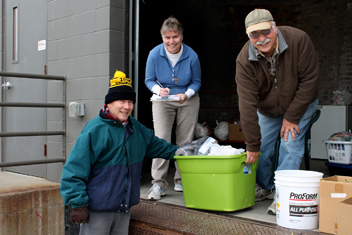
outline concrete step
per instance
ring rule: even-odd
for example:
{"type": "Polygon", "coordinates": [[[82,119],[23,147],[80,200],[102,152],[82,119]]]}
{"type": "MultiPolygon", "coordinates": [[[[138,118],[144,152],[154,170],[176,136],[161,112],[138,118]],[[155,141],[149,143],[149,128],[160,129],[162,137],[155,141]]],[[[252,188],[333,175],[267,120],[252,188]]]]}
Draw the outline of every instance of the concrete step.
{"type": "Polygon", "coordinates": [[[60,193],[60,184],[48,181],[44,179],[36,177],[3,171],[5,172],[0,172],[0,234],[8,235],[29,234],[53,234],[61,235],[65,234],[64,213],[64,205],[60,193]]]}
{"type": "Polygon", "coordinates": [[[245,235],[250,234],[271,235],[275,234],[280,235],[299,235],[303,234],[307,235],[326,234],[315,231],[289,229],[270,223],[237,217],[232,215],[228,216],[226,212],[219,212],[198,210],[190,209],[180,206],[166,203],[149,201],[150,200],[141,199],[140,203],[136,206],[132,207],[131,213],[131,221],[129,234],[137,235],[141,234],[200,234],[204,235],[209,234],[234,234],[245,235]]]}

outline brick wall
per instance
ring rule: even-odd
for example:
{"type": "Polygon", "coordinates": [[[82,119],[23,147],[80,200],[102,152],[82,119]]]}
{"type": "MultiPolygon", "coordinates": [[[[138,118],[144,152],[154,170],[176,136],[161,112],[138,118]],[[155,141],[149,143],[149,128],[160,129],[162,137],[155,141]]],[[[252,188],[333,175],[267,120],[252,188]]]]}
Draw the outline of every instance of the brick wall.
{"type": "MultiPolygon", "coordinates": [[[[201,100],[201,108],[199,116],[200,123],[206,121],[211,128],[215,126],[215,120],[232,122],[239,119],[236,90],[236,85],[234,81],[235,73],[235,60],[238,53],[248,39],[244,30],[244,20],[247,14],[255,8],[265,8],[270,10],[278,26],[283,25],[290,25],[301,29],[307,32],[311,38],[319,55],[321,75],[319,90],[320,105],[326,105],[333,104],[333,91],[340,90],[346,90],[352,93],[352,40],[352,1],[346,0],[329,1],[325,0],[314,0],[289,2],[273,1],[253,1],[249,4],[245,1],[223,1],[219,3],[209,0],[191,4],[189,11],[198,16],[192,19],[192,23],[186,23],[185,28],[191,27],[193,31],[191,35],[193,37],[206,33],[208,37],[202,38],[203,42],[194,42],[190,39],[189,43],[198,52],[201,61],[203,76],[203,84],[200,92],[201,100]]],[[[191,36],[187,34],[185,41],[191,36]]]]}
{"type": "Polygon", "coordinates": [[[288,16],[282,9],[277,9],[272,12],[274,16],[277,20],[279,25],[282,24],[291,25],[302,29],[308,33],[312,40],[316,48],[320,61],[321,78],[319,88],[319,97],[321,105],[327,105],[332,104],[332,92],[336,90],[346,90],[352,93],[351,81],[352,77],[351,49],[352,43],[349,39],[352,35],[352,19],[351,15],[352,11],[352,5],[351,1],[342,0],[338,1],[331,1],[314,0],[310,1],[299,1],[299,4],[290,9],[284,9],[291,12],[288,16]]]}

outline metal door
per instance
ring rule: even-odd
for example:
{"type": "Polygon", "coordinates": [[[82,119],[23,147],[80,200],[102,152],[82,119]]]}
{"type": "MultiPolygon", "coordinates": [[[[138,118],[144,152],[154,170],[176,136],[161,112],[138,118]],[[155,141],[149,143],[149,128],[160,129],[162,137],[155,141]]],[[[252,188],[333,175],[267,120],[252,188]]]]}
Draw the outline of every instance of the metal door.
{"type": "MultiPolygon", "coordinates": [[[[33,1],[23,0],[8,0],[3,2],[4,15],[3,20],[4,43],[3,47],[4,55],[4,64],[3,71],[12,72],[40,74],[44,74],[46,62],[46,48],[47,26],[48,22],[47,15],[47,0],[37,0],[33,1]]],[[[45,108],[5,107],[2,111],[2,130],[5,132],[19,132],[42,131],[46,131],[47,120],[45,108]]],[[[46,103],[46,81],[42,80],[21,78],[2,77],[2,100],[5,102],[27,102],[46,103]]],[[[2,162],[9,162],[35,160],[40,160],[45,159],[45,152],[46,136],[36,136],[34,137],[11,137],[3,138],[2,153],[2,162]]],[[[9,167],[5,169],[8,170],[47,178],[47,174],[46,165],[27,165],[29,166],[9,167]]]]}

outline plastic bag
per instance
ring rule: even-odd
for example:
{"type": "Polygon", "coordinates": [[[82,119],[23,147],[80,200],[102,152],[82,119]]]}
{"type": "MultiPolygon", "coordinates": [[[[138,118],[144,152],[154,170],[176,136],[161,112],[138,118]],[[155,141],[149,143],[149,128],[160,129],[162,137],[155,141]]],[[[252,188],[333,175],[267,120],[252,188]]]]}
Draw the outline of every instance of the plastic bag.
{"type": "Polygon", "coordinates": [[[202,137],[201,139],[195,140],[190,143],[187,143],[179,147],[175,154],[177,156],[181,156],[202,155],[218,156],[221,155],[236,155],[241,154],[246,150],[242,149],[236,149],[229,145],[225,146],[220,146],[216,140],[214,138],[210,137],[202,137]]]}
{"type": "Polygon", "coordinates": [[[352,141],[352,134],[346,131],[343,131],[335,133],[330,136],[329,140],[334,141],[352,141]]]}
{"type": "Polygon", "coordinates": [[[208,155],[211,156],[228,155],[236,155],[241,154],[246,150],[242,149],[237,149],[233,147],[230,145],[221,146],[217,144],[215,144],[210,146],[210,151],[208,155]]]}
{"type": "Polygon", "coordinates": [[[341,91],[339,90],[335,90],[337,91],[333,91],[333,104],[336,105],[349,105],[352,101],[352,94],[345,90],[341,91]]]}
{"type": "Polygon", "coordinates": [[[220,122],[220,124],[217,120],[216,123],[217,125],[214,130],[214,135],[215,135],[217,139],[222,140],[227,140],[229,137],[229,123],[225,121],[220,122]]]}
{"type": "Polygon", "coordinates": [[[203,137],[201,138],[200,138],[191,142],[192,143],[186,143],[179,147],[175,154],[177,156],[186,156],[197,155],[197,153],[202,144],[209,138],[212,138],[210,137],[203,137]]]}
{"type": "Polygon", "coordinates": [[[210,136],[211,132],[210,129],[206,123],[206,122],[202,123],[203,124],[198,123],[196,124],[194,134],[195,139],[198,139],[206,136],[210,136]]]}
{"type": "Polygon", "coordinates": [[[195,148],[195,153],[198,153],[195,155],[208,155],[208,154],[210,151],[210,146],[214,144],[217,144],[218,143],[214,138],[210,137],[208,137],[204,143],[199,147],[195,148]]]}

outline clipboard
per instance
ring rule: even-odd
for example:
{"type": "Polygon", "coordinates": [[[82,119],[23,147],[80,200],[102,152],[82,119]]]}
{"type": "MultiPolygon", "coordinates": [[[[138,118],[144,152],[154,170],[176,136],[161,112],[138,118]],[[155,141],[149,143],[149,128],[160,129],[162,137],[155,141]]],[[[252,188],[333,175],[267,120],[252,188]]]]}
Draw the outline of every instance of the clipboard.
{"type": "Polygon", "coordinates": [[[164,96],[159,96],[154,94],[151,98],[150,101],[179,101],[180,99],[180,97],[174,95],[164,96]]]}

